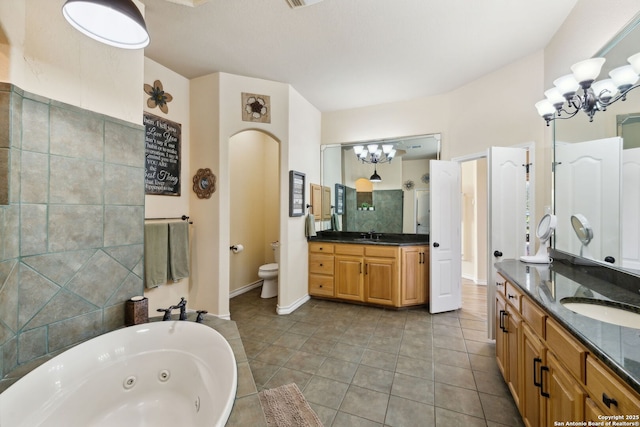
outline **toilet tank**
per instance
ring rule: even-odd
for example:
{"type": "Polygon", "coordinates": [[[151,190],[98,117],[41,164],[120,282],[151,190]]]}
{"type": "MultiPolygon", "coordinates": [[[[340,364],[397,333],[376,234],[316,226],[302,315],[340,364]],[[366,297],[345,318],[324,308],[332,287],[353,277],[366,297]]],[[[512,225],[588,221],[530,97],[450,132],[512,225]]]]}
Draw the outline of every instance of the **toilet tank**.
{"type": "Polygon", "coordinates": [[[280,258],[280,254],[279,247],[280,246],[278,241],[276,241],[271,243],[272,250],[274,251],[274,255],[275,263],[279,263],[280,258]]]}

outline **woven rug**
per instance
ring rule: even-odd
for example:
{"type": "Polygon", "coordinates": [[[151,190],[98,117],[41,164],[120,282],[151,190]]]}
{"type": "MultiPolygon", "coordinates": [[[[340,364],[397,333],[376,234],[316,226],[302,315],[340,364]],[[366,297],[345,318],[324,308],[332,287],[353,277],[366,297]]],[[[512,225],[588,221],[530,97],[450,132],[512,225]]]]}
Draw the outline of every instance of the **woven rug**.
{"type": "Polygon", "coordinates": [[[317,415],[310,406],[295,383],[292,383],[275,388],[261,391],[258,395],[267,423],[268,427],[322,427],[322,424],[317,415]]]}

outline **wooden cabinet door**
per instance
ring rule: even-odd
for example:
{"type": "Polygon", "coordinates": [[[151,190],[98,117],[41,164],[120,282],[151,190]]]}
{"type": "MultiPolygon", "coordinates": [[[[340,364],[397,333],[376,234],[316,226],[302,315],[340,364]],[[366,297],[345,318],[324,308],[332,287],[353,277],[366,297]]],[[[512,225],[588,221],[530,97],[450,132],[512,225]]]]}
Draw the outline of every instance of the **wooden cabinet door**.
{"type": "Polygon", "coordinates": [[[310,183],[310,191],[311,195],[310,200],[311,207],[310,208],[310,213],[315,216],[315,220],[322,220],[322,201],[323,193],[322,186],[316,184],[310,183]]]}
{"type": "Polygon", "coordinates": [[[363,259],[362,257],[335,256],[334,262],[335,268],[334,281],[335,293],[336,297],[356,301],[364,301],[363,259]]]}
{"type": "Polygon", "coordinates": [[[521,365],[520,360],[521,354],[521,330],[522,320],[520,315],[513,310],[508,310],[507,319],[503,322],[506,323],[507,335],[506,351],[507,355],[506,363],[508,364],[507,371],[508,378],[507,383],[515,402],[516,406],[520,407],[519,399],[521,394],[521,365]]]}
{"type": "Polygon", "coordinates": [[[428,266],[428,247],[417,246],[415,247],[403,247],[401,251],[402,256],[401,291],[401,305],[413,305],[424,304],[427,300],[428,290],[427,286],[429,274],[428,266]]]}
{"type": "Polygon", "coordinates": [[[521,383],[520,410],[525,426],[530,427],[537,427],[545,425],[546,418],[544,415],[546,408],[540,388],[541,380],[541,369],[546,361],[546,348],[527,324],[523,322],[522,327],[522,352],[521,361],[522,365],[521,370],[522,374],[521,383]]]}
{"type": "Polygon", "coordinates": [[[398,289],[397,276],[397,262],[395,258],[365,258],[365,277],[366,301],[371,303],[394,306],[397,305],[398,297],[397,293],[398,289]]]}
{"type": "Polygon", "coordinates": [[[553,426],[555,422],[563,422],[567,420],[585,420],[584,408],[584,404],[586,393],[579,384],[560,363],[554,355],[549,352],[547,356],[546,366],[549,370],[543,373],[543,391],[548,393],[546,413],[547,417],[546,422],[548,426],[553,426]]]}
{"type": "Polygon", "coordinates": [[[495,311],[496,315],[496,335],[495,333],[496,341],[496,359],[498,367],[506,382],[508,379],[507,368],[508,364],[507,359],[507,331],[505,323],[506,317],[506,305],[504,297],[501,293],[496,293],[496,307],[495,311]]]}

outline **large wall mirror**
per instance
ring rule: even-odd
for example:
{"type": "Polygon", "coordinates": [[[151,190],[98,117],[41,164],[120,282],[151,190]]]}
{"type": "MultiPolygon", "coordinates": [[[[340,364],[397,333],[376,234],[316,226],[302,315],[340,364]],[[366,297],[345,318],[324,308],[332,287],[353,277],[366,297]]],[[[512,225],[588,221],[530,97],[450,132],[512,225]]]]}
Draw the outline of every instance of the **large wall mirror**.
{"type": "MultiPolygon", "coordinates": [[[[640,272],[640,89],[629,92],[626,101],[621,100],[609,106],[606,111],[597,111],[591,123],[586,113],[580,112],[573,118],[554,121],[554,208],[558,221],[555,238],[555,249],[574,255],[587,252],[589,258],[627,271],[640,272]],[[578,215],[585,218],[591,229],[592,237],[586,249],[575,231],[570,219],[578,215]]],[[[627,57],[640,52],[640,14],[596,55],[607,58],[598,80],[606,78],[610,70],[627,64],[627,57]]]]}
{"type": "Polygon", "coordinates": [[[322,185],[335,190],[343,191],[344,196],[339,215],[332,221],[322,222],[321,230],[339,229],[341,231],[390,233],[429,234],[429,160],[440,158],[441,134],[429,134],[416,136],[393,138],[353,143],[326,145],[321,146],[321,155],[322,185]],[[377,156],[379,160],[372,160],[372,156],[377,156]]]}

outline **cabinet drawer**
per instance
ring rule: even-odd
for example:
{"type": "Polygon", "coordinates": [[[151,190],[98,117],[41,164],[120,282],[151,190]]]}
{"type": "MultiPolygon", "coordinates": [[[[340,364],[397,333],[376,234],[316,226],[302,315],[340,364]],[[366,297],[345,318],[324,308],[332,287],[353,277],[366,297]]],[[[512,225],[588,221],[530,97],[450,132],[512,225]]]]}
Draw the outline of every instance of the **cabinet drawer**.
{"type": "Polygon", "coordinates": [[[327,276],[311,274],[309,276],[309,293],[312,295],[327,296],[331,297],[334,296],[334,281],[333,276],[327,276]]]}
{"type": "Polygon", "coordinates": [[[536,333],[539,337],[544,338],[545,336],[545,324],[546,316],[545,312],[538,307],[538,306],[525,296],[523,296],[521,300],[521,306],[522,316],[536,333]]]}
{"type": "Polygon", "coordinates": [[[509,282],[506,282],[506,291],[505,293],[507,302],[510,303],[519,313],[521,310],[521,305],[522,295],[521,291],[517,289],[514,285],[509,282]]]}
{"type": "Polygon", "coordinates": [[[334,259],[333,255],[327,255],[312,253],[309,257],[309,273],[333,275],[334,271],[334,259]]]}
{"type": "Polygon", "coordinates": [[[546,318],[546,341],[549,348],[568,369],[575,377],[584,383],[585,377],[585,363],[587,350],[566,332],[563,328],[550,318],[546,318]]]}
{"type": "Polygon", "coordinates": [[[325,243],[321,242],[318,242],[314,243],[309,243],[309,250],[310,252],[319,253],[328,253],[330,254],[334,252],[334,245],[332,244],[325,243]]]}
{"type": "Polygon", "coordinates": [[[362,245],[340,244],[335,244],[335,254],[362,256],[364,253],[364,248],[362,245]]]}
{"type": "Polygon", "coordinates": [[[498,274],[497,273],[496,280],[496,293],[501,293],[499,294],[505,295],[507,281],[506,280],[502,275],[498,274]]]}
{"type": "Polygon", "coordinates": [[[601,408],[607,413],[611,415],[636,415],[640,414],[640,397],[631,390],[598,361],[588,355],[586,362],[586,381],[587,389],[591,398],[598,403],[601,408]]]}
{"type": "Polygon", "coordinates": [[[398,253],[398,247],[390,246],[365,246],[365,256],[370,257],[379,257],[396,258],[398,253]]]}

